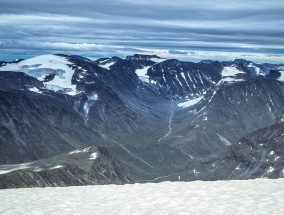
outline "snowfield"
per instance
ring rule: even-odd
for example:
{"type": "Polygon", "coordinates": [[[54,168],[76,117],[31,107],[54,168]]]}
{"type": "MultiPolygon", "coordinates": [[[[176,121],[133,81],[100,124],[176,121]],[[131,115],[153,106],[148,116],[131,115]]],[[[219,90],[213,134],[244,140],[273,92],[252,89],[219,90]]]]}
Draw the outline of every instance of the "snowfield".
{"type": "MultiPolygon", "coordinates": [[[[41,81],[43,81],[47,75],[55,74],[54,79],[44,84],[49,90],[58,91],[64,89],[68,89],[67,94],[74,95],[76,94],[76,86],[71,83],[72,77],[75,71],[70,67],[73,63],[70,62],[67,58],[50,54],[46,54],[48,55],[43,55],[24,60],[17,63],[8,64],[0,68],[0,71],[8,71],[23,72],[41,81]]],[[[40,92],[38,91],[34,90],[34,92],[40,92]]]]}
{"type": "Polygon", "coordinates": [[[192,106],[200,102],[203,98],[203,96],[198,98],[197,98],[186,101],[178,104],[178,107],[185,108],[192,106]]]}
{"type": "Polygon", "coordinates": [[[0,215],[15,214],[19,215],[23,214],[36,215],[46,214],[50,215],[55,214],[97,214],[186,214],[207,214],[255,214],[284,214],[284,179],[268,180],[270,179],[258,179],[256,180],[204,182],[199,181],[193,182],[166,182],[155,184],[150,183],[146,184],[122,185],[89,186],[77,187],[51,188],[41,188],[0,190],[0,215]]]}

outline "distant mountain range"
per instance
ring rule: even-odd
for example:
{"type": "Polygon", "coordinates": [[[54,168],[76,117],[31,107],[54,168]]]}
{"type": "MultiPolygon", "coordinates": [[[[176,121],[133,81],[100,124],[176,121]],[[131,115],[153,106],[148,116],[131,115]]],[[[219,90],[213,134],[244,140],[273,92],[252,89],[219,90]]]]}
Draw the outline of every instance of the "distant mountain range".
{"type": "Polygon", "coordinates": [[[221,62],[208,60],[195,63],[163,58],[153,55],[135,54],[124,59],[117,57],[98,59],[94,61],[80,56],[70,56],[57,54],[40,56],[29,59],[22,59],[11,62],[0,62],[0,188],[59,186],[99,184],[119,184],[139,182],[157,182],[165,180],[201,180],[246,179],[263,177],[274,178],[284,177],[283,139],[284,129],[284,65],[270,64],[258,64],[241,59],[221,62]]]}

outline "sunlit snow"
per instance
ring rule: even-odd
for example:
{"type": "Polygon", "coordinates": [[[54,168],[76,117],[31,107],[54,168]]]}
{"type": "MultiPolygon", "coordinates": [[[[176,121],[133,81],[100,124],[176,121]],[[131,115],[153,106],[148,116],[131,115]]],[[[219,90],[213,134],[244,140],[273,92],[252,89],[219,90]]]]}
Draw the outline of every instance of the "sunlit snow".
{"type": "Polygon", "coordinates": [[[35,92],[41,94],[43,93],[37,88],[35,87],[32,88],[29,88],[30,91],[35,92]]]}
{"type": "Polygon", "coordinates": [[[245,73],[232,66],[230,67],[224,67],[224,69],[222,71],[222,78],[221,82],[234,83],[232,82],[244,81],[243,79],[235,77],[239,74],[242,74],[245,73]]]}
{"type": "Polygon", "coordinates": [[[53,169],[57,169],[65,167],[61,165],[56,165],[54,166],[49,168],[49,170],[53,169]]]}
{"type": "Polygon", "coordinates": [[[194,105],[201,101],[203,99],[203,95],[202,97],[197,98],[186,101],[178,104],[178,107],[186,108],[194,105]]]}
{"type": "Polygon", "coordinates": [[[123,185],[85,186],[58,188],[38,188],[20,189],[0,190],[0,196],[1,202],[0,207],[1,215],[16,214],[26,215],[34,214],[63,215],[76,214],[85,215],[94,214],[98,215],[105,214],[166,214],[170,215],[175,214],[196,214],[200,215],[231,214],[240,214],[244,215],[249,214],[259,215],[264,214],[284,214],[284,179],[278,179],[274,180],[266,179],[259,179],[255,180],[228,181],[206,182],[197,181],[193,182],[165,182],[156,184],[150,183],[145,184],[123,185]]]}
{"type": "Polygon", "coordinates": [[[1,165],[0,168],[0,174],[5,174],[13,171],[20,170],[28,169],[32,168],[32,162],[28,162],[28,163],[17,164],[5,165],[1,165]]]}
{"type": "Polygon", "coordinates": [[[75,71],[69,66],[73,64],[67,59],[67,58],[50,54],[46,55],[43,55],[28,59],[15,63],[8,64],[0,68],[0,71],[8,71],[23,72],[31,76],[36,78],[42,82],[46,76],[51,74],[55,74],[54,79],[50,81],[45,83],[45,86],[49,89],[55,91],[63,90],[66,94],[74,95],[76,92],[76,86],[71,84],[72,77],[75,71]]]}
{"type": "Polygon", "coordinates": [[[222,142],[227,146],[233,145],[232,144],[232,143],[224,137],[217,133],[217,135],[222,142]]]}
{"type": "Polygon", "coordinates": [[[155,62],[158,63],[162,62],[168,59],[162,58],[151,58],[150,60],[155,62]]]}
{"type": "Polygon", "coordinates": [[[141,69],[137,69],[135,72],[141,81],[142,80],[144,82],[145,82],[149,83],[149,76],[147,76],[147,70],[152,66],[147,66],[141,69]]]}
{"type": "Polygon", "coordinates": [[[282,71],[278,71],[282,74],[281,75],[278,79],[280,81],[284,82],[284,70],[280,70],[282,71]]]}
{"type": "Polygon", "coordinates": [[[105,69],[109,69],[110,67],[111,66],[117,62],[108,62],[110,63],[103,64],[99,64],[99,66],[105,68],[105,69]]]}
{"type": "Polygon", "coordinates": [[[235,76],[238,74],[245,73],[243,72],[232,66],[233,67],[224,67],[223,71],[222,72],[222,77],[235,76]]]}
{"type": "Polygon", "coordinates": [[[78,149],[68,153],[69,155],[74,154],[85,152],[88,152],[91,148],[92,147],[88,147],[86,148],[85,148],[81,150],[78,149]]]}
{"type": "Polygon", "coordinates": [[[93,160],[97,158],[98,157],[98,153],[96,152],[95,152],[91,154],[89,159],[93,160]]]}
{"type": "Polygon", "coordinates": [[[250,68],[253,68],[255,71],[257,76],[258,75],[263,75],[261,72],[260,68],[251,63],[247,66],[250,68]]]}

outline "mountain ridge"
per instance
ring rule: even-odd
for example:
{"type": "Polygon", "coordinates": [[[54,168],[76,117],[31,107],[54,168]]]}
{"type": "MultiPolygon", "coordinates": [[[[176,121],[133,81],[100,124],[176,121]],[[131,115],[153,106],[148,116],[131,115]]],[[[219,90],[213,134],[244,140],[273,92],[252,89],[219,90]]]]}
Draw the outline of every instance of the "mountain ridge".
{"type": "MultiPolygon", "coordinates": [[[[279,122],[284,117],[284,85],[282,81],[282,65],[258,64],[240,59],[228,62],[206,61],[195,63],[163,58],[153,55],[145,55],[137,54],[123,59],[118,57],[98,59],[94,61],[80,56],[56,54],[40,56],[32,59],[0,64],[0,119],[1,123],[0,142],[1,163],[5,165],[46,159],[84,147],[104,147],[125,165],[129,181],[122,182],[145,181],[160,177],[168,180],[172,174],[176,176],[189,168],[195,168],[187,163],[193,163],[208,168],[201,163],[213,156],[221,156],[237,144],[239,139],[255,131],[279,122]]],[[[196,179],[189,174],[184,180],[196,179]]],[[[204,173],[204,178],[215,179],[204,173]]],[[[104,179],[98,183],[106,183],[108,179],[104,179]]],[[[61,184],[68,185],[67,181],[61,184]]],[[[112,163],[108,168],[113,168],[112,163]]]]}

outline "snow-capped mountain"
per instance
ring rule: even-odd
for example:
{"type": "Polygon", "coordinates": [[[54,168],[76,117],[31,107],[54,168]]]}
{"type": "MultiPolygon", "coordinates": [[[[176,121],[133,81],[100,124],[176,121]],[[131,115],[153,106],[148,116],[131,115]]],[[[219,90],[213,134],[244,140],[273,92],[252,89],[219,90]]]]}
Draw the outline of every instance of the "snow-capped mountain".
{"type": "Polygon", "coordinates": [[[218,62],[213,62],[209,64],[203,64],[187,62],[183,62],[176,60],[167,60],[160,63],[158,63],[149,68],[147,72],[151,80],[155,81],[160,88],[165,94],[169,95],[174,98],[181,98],[179,99],[187,98],[192,99],[203,95],[222,78],[221,73],[223,66],[218,62]]]}
{"type": "Polygon", "coordinates": [[[239,69],[244,71],[252,75],[262,76],[267,75],[270,71],[271,70],[280,70],[284,68],[283,65],[271,64],[266,63],[262,64],[258,64],[253,62],[242,59],[236,59],[233,61],[226,61],[220,62],[225,66],[234,66],[239,68],[239,69]]]}
{"type": "MultiPolygon", "coordinates": [[[[45,171],[45,160],[56,166],[65,166],[57,159],[63,154],[89,147],[103,147],[123,164],[127,180],[122,180],[118,183],[127,183],[131,181],[165,180],[176,173],[192,167],[189,163],[199,164],[212,156],[217,158],[237,144],[240,138],[250,133],[279,122],[284,117],[284,93],[283,72],[281,65],[259,64],[243,60],[220,62],[208,60],[196,63],[161,58],[157,56],[137,54],[124,59],[117,57],[99,59],[94,61],[83,57],[57,54],[40,56],[29,59],[10,62],[2,62],[0,66],[0,156],[0,161],[3,165],[37,161],[36,165],[45,171]]],[[[74,185],[78,182],[62,182],[57,178],[47,178],[49,185],[74,185]]],[[[25,170],[33,173],[33,177],[46,177],[45,173],[37,172],[33,167],[25,170]]],[[[20,177],[22,169],[14,168],[13,177],[20,177]]],[[[98,183],[114,182],[110,175],[103,175],[108,178],[98,183]]],[[[65,174],[65,168],[59,168],[56,173],[65,174]]],[[[30,177],[28,181],[34,186],[38,186],[30,177]]],[[[82,184],[93,184],[96,178],[92,181],[86,181],[82,184]]],[[[7,176],[8,172],[0,176],[0,181],[7,176]]],[[[85,174],[86,169],[75,170],[85,174]]],[[[71,161],[77,164],[84,161],[71,161]]],[[[106,165],[105,169],[111,168],[111,165],[106,165]]],[[[196,179],[189,176],[186,180],[196,179]]],[[[0,166],[1,170],[8,166],[0,166]]],[[[222,166],[219,171],[225,171],[222,166]]]]}
{"type": "Polygon", "coordinates": [[[76,87],[72,81],[72,77],[75,71],[75,67],[72,67],[73,64],[66,58],[62,56],[52,55],[44,55],[13,63],[9,63],[5,65],[0,68],[1,71],[6,71],[23,72],[30,76],[35,78],[43,82],[46,88],[54,91],[58,91],[66,93],[72,95],[76,94],[76,87]]]}
{"type": "Polygon", "coordinates": [[[97,65],[106,69],[110,69],[111,66],[121,59],[122,58],[117,57],[114,57],[110,58],[101,58],[94,61],[97,65]]]}
{"type": "Polygon", "coordinates": [[[215,87],[196,104],[176,112],[172,124],[172,135],[168,138],[167,142],[180,148],[192,156],[205,157],[219,152],[234,144],[243,136],[256,130],[277,122],[283,118],[284,99],[283,94],[284,87],[283,83],[270,79],[259,77],[253,77],[244,81],[232,83],[223,83],[215,87]]]}

